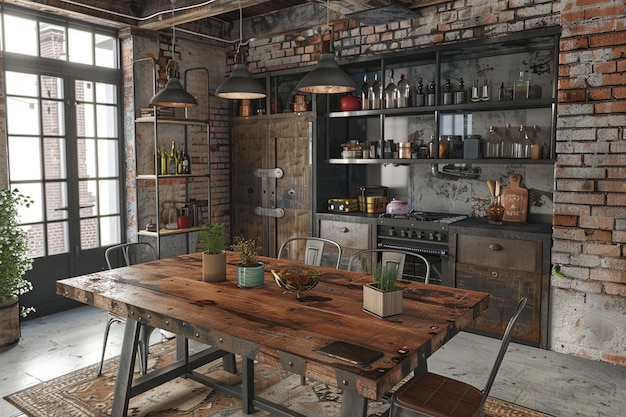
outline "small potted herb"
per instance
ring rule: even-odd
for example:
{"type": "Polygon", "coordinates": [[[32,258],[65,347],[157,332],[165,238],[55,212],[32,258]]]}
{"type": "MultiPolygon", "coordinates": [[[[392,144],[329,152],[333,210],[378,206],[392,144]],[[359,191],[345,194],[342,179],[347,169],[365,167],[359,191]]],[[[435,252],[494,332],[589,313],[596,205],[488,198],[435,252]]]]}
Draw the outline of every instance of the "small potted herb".
{"type": "Polygon", "coordinates": [[[264,264],[257,260],[262,249],[259,239],[247,239],[240,237],[236,237],[232,246],[232,250],[238,253],[241,261],[238,266],[237,281],[238,286],[246,288],[257,287],[263,285],[264,281],[264,264]]]}
{"type": "Polygon", "coordinates": [[[397,277],[397,265],[390,263],[384,264],[378,263],[375,268],[373,274],[374,282],[363,286],[363,307],[365,311],[379,318],[387,318],[396,316],[402,313],[402,289],[394,287],[397,277]]]}
{"type": "Polygon", "coordinates": [[[198,239],[198,244],[202,249],[202,279],[206,282],[217,282],[226,280],[226,255],[225,251],[226,247],[225,241],[226,239],[224,225],[217,223],[210,223],[202,226],[199,232],[198,239]]]}

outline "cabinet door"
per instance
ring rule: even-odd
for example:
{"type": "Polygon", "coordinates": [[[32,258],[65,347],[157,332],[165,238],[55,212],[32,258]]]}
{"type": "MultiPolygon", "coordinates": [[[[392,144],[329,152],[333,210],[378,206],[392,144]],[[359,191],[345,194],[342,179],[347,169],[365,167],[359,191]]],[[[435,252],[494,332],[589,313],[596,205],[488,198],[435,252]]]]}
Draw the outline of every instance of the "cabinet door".
{"type": "MultiPolygon", "coordinates": [[[[320,220],[319,231],[321,237],[336,241],[342,247],[343,255],[340,265],[340,269],[347,269],[350,257],[360,250],[369,249],[371,240],[372,225],[367,223],[362,223],[346,222],[331,220],[320,220]]],[[[374,265],[374,255],[371,255],[369,264],[364,255],[364,261],[363,265],[354,265],[353,270],[367,272],[372,272],[371,265],[374,265]]]]}

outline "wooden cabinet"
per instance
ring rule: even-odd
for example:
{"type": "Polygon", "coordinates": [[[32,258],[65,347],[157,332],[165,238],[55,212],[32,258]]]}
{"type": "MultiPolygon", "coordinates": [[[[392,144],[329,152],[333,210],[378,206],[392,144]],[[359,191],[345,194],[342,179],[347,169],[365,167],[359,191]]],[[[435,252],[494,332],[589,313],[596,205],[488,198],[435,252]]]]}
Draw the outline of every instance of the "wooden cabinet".
{"type": "Polygon", "coordinates": [[[330,239],[336,241],[342,247],[343,255],[340,265],[340,269],[347,269],[349,260],[352,255],[358,251],[375,247],[375,219],[358,216],[324,214],[318,213],[317,217],[320,237],[330,239]]]}
{"type": "Polygon", "coordinates": [[[520,297],[527,297],[528,301],[514,333],[514,340],[543,348],[548,348],[549,307],[550,245],[551,240],[550,225],[529,223],[525,224],[507,224],[500,226],[490,225],[482,219],[469,219],[450,225],[450,269],[452,273],[452,283],[453,287],[475,290],[490,293],[489,309],[477,319],[473,329],[477,332],[502,335],[520,297]]]}
{"type": "Polygon", "coordinates": [[[232,129],[233,144],[232,159],[232,235],[248,238],[260,237],[265,256],[276,256],[279,245],[290,237],[313,236],[314,228],[314,204],[312,143],[315,119],[312,115],[283,114],[234,118],[232,129]]]}

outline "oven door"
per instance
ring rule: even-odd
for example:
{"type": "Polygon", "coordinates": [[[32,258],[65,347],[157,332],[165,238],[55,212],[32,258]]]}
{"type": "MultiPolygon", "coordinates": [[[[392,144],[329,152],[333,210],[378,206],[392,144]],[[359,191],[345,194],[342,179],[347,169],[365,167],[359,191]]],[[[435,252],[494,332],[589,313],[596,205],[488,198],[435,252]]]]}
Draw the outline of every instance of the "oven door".
{"type": "MultiPolygon", "coordinates": [[[[449,276],[448,269],[448,249],[447,244],[442,244],[426,242],[408,242],[405,240],[397,240],[393,238],[379,236],[377,240],[377,247],[383,249],[391,249],[402,250],[423,255],[428,261],[430,265],[430,278],[429,283],[440,285],[444,284],[444,277],[449,276]]],[[[426,270],[424,263],[420,260],[407,256],[405,262],[403,277],[408,280],[424,282],[426,270]]]]}

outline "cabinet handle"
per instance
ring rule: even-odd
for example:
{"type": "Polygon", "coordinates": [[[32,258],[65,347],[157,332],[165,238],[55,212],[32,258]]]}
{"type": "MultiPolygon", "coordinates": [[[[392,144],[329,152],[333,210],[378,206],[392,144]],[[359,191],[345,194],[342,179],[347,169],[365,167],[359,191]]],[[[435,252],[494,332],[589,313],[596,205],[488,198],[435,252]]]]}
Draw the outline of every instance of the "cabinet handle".
{"type": "Polygon", "coordinates": [[[344,227],[340,229],[340,232],[343,233],[348,233],[349,231],[350,230],[346,227],[344,227]]]}
{"type": "Polygon", "coordinates": [[[495,271],[494,270],[491,274],[491,275],[493,278],[497,278],[498,277],[498,273],[495,271]]]}
{"type": "Polygon", "coordinates": [[[503,250],[503,248],[500,244],[494,243],[493,243],[488,246],[489,250],[494,251],[499,251],[503,250]]]}

